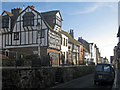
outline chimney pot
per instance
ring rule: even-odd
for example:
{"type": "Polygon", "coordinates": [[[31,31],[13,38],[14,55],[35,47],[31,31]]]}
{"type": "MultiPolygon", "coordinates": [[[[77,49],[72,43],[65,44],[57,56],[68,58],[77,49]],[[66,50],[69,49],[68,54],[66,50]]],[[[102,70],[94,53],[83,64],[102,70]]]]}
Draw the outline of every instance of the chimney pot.
{"type": "Polygon", "coordinates": [[[33,9],[36,8],[32,5],[33,6],[29,6],[33,9]]]}

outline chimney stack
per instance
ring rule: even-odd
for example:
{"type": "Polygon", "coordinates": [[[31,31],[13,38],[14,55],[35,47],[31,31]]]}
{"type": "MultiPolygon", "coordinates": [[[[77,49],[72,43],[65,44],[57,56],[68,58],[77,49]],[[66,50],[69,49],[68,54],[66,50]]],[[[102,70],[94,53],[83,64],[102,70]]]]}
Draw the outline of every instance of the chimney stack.
{"type": "Polygon", "coordinates": [[[70,34],[73,39],[74,37],[74,33],[73,29],[70,29],[70,33],[68,34],[70,34]]]}
{"type": "Polygon", "coordinates": [[[12,13],[15,18],[17,18],[20,13],[21,13],[22,9],[20,8],[15,8],[11,10],[12,13]]]}

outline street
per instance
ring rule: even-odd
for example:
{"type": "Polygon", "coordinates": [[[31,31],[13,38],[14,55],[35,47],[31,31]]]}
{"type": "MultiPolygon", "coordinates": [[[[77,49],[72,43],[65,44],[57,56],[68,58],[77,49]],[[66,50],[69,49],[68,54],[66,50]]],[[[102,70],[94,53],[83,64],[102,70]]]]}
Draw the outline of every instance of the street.
{"type": "Polygon", "coordinates": [[[91,74],[84,76],[73,80],[59,85],[57,85],[51,88],[105,88],[108,89],[106,88],[112,89],[112,84],[111,86],[107,84],[103,84],[103,83],[95,86],[93,80],[93,78],[94,74],[91,74]]]}

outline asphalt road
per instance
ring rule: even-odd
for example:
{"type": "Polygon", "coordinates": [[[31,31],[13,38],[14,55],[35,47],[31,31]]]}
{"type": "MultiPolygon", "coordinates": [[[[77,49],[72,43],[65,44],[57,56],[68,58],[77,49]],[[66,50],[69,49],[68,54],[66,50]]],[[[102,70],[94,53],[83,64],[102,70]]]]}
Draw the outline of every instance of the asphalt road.
{"type": "Polygon", "coordinates": [[[103,84],[103,83],[96,86],[94,85],[93,78],[94,74],[90,74],[85,76],[84,76],[73,80],[59,85],[54,86],[51,88],[107,88],[112,89],[112,84],[111,86],[107,84],[103,84]]]}

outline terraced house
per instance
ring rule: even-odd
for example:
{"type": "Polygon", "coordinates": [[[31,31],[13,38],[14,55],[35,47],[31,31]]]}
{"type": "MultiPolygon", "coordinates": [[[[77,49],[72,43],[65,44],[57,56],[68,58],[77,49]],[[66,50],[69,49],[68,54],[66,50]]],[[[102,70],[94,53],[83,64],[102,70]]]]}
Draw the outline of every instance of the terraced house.
{"type": "Polygon", "coordinates": [[[60,54],[61,46],[61,35],[59,32],[61,28],[62,17],[61,16],[60,11],[54,11],[41,13],[36,10],[35,10],[34,6],[28,6],[23,10],[20,8],[15,8],[10,11],[12,12],[5,11],[3,12],[1,16],[2,16],[2,30],[1,28],[2,36],[2,49],[5,50],[18,52],[30,54],[36,54],[40,53],[41,58],[46,56],[49,52],[49,54],[52,58],[53,64],[55,65],[59,65],[60,54]],[[41,50],[38,50],[39,49],[41,50]]]}
{"type": "Polygon", "coordinates": [[[61,30],[61,33],[67,36],[68,38],[68,52],[67,59],[67,63],[70,64],[78,65],[83,64],[83,45],[81,43],[74,39],[74,32],[71,28],[70,33],[67,32],[63,30],[61,30]]]}

